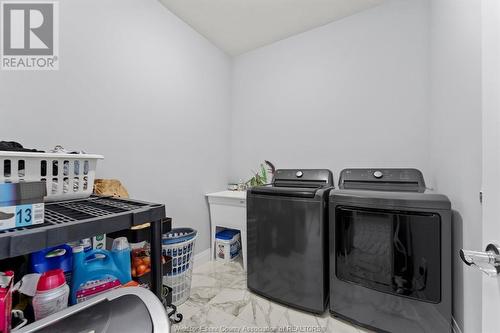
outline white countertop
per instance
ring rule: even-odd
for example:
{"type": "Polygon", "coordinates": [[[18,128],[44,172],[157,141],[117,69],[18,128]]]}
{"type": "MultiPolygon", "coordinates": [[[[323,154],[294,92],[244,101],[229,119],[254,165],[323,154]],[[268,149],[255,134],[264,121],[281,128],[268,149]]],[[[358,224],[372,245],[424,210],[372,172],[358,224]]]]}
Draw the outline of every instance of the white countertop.
{"type": "Polygon", "coordinates": [[[228,190],[224,191],[206,194],[207,197],[212,197],[227,198],[242,199],[246,199],[246,191],[231,191],[228,190]]]}

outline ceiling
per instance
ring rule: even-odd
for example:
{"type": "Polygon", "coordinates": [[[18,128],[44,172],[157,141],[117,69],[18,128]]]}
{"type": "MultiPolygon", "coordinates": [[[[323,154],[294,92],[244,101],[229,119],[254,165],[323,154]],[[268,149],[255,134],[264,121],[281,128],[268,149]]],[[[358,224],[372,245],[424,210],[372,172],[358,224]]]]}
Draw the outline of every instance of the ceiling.
{"type": "Polygon", "coordinates": [[[385,0],[160,0],[168,9],[228,54],[234,56],[334,21],[364,10],[380,3],[385,0]]]}

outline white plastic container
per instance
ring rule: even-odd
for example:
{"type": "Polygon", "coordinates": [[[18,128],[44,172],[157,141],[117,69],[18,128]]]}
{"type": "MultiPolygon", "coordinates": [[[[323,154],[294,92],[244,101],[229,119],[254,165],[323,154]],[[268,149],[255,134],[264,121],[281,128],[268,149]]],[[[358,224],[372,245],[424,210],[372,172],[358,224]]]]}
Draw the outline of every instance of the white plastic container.
{"type": "Polygon", "coordinates": [[[66,283],[63,271],[61,269],[57,269],[42,274],[38,283],[36,293],[32,301],[34,312],[35,320],[39,320],[68,307],[68,300],[70,292],[69,286],[66,283]]]}
{"type": "Polygon", "coordinates": [[[215,246],[216,256],[216,260],[220,261],[229,262],[233,261],[240,256],[241,248],[240,232],[236,230],[226,229],[216,234],[216,242],[215,246]]]}
{"type": "Polygon", "coordinates": [[[37,181],[45,181],[47,186],[47,197],[45,197],[45,202],[54,201],[70,200],[87,198],[92,194],[96,168],[98,159],[103,159],[102,155],[79,154],[34,153],[30,152],[12,152],[0,151],[0,182],[37,181]]]}

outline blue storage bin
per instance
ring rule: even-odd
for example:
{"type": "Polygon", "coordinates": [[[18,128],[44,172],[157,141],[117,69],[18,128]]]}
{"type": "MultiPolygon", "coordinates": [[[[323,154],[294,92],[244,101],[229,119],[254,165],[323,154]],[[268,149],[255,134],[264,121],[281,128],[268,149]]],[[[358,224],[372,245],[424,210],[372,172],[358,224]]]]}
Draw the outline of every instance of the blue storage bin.
{"type": "Polygon", "coordinates": [[[241,245],[241,241],[240,230],[226,229],[217,233],[215,238],[216,260],[222,260],[228,262],[232,261],[240,256],[241,245]]]}

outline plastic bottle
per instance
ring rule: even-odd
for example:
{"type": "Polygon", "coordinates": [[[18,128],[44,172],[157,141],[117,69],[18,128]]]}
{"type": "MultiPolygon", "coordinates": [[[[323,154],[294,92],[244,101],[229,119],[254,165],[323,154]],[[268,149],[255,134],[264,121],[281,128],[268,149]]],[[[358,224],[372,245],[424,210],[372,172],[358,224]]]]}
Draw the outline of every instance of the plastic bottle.
{"type": "Polygon", "coordinates": [[[126,237],[121,237],[114,239],[112,246],[112,250],[115,251],[130,250],[130,246],[126,237]]]}
{"type": "Polygon", "coordinates": [[[72,249],[70,245],[65,244],[58,246],[49,248],[39,251],[30,254],[29,267],[29,273],[42,273],[61,268],[64,272],[67,284],[70,285],[71,283],[72,263],[72,249]]]}
{"type": "Polygon", "coordinates": [[[87,252],[93,249],[92,244],[92,239],[90,238],[85,238],[80,241],[80,244],[84,247],[84,251],[87,252]]]}
{"type": "Polygon", "coordinates": [[[64,273],[62,269],[56,269],[43,273],[40,278],[37,285],[37,290],[32,302],[35,316],[35,320],[39,320],[64,309],[68,306],[68,299],[70,292],[69,286],[66,283],[64,273]]]}
{"type": "Polygon", "coordinates": [[[244,191],[246,189],[246,185],[244,181],[241,179],[239,179],[238,186],[238,191],[244,191]]]}
{"type": "Polygon", "coordinates": [[[97,295],[110,289],[116,288],[131,281],[131,271],[130,248],[126,239],[124,240],[115,240],[116,244],[113,244],[114,250],[110,251],[97,249],[84,252],[82,246],[73,248],[73,273],[70,300],[71,304],[75,304],[97,295]]]}

